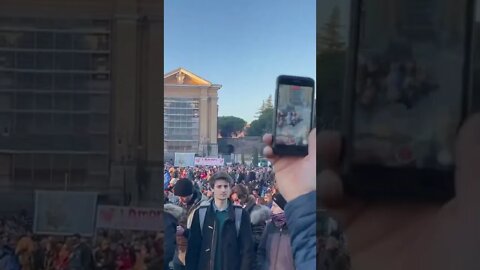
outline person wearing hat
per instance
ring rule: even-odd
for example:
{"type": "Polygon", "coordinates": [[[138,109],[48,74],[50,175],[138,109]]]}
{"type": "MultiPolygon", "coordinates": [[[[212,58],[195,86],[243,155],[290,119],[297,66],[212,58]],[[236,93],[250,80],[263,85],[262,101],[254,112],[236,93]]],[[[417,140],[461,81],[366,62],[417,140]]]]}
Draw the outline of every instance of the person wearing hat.
{"type": "Polygon", "coordinates": [[[185,210],[183,215],[179,219],[179,223],[177,227],[176,240],[177,244],[177,248],[175,253],[173,262],[174,270],[181,270],[185,269],[185,258],[187,249],[189,230],[193,216],[194,211],[198,208],[203,201],[207,200],[195,186],[192,181],[186,178],[181,178],[175,183],[174,190],[174,195],[179,198],[179,206],[185,210]]]}
{"type": "Polygon", "coordinates": [[[250,218],[248,213],[240,206],[235,205],[229,200],[232,186],[234,182],[228,173],[224,172],[217,172],[209,179],[209,183],[213,191],[213,200],[202,203],[199,209],[195,211],[189,234],[188,247],[186,257],[186,270],[249,270],[254,269],[254,248],[250,218]]]}

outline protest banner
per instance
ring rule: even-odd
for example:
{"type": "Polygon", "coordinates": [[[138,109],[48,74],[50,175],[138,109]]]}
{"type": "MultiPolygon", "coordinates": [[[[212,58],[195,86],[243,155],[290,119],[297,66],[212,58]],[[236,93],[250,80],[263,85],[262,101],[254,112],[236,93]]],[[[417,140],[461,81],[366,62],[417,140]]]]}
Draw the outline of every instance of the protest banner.
{"type": "Polygon", "coordinates": [[[94,233],[95,218],[97,199],[97,193],[91,192],[46,191],[35,191],[35,203],[34,226],[33,230],[35,234],[62,235],[68,235],[79,234],[85,236],[92,236],[94,233]]]}
{"type": "Polygon", "coordinates": [[[224,164],[224,160],[223,158],[209,157],[196,157],[195,160],[195,166],[223,166],[224,164]]]}
{"type": "Polygon", "coordinates": [[[97,216],[97,221],[96,225],[97,229],[111,229],[122,230],[145,231],[162,231],[162,221],[161,217],[162,213],[162,209],[148,208],[112,206],[103,205],[98,207],[97,216]]]}

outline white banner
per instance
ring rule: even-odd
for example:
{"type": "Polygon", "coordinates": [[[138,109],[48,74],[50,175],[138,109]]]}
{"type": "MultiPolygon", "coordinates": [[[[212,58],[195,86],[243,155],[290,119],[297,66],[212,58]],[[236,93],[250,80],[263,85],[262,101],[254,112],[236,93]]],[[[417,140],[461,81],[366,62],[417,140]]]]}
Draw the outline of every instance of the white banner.
{"type": "Polygon", "coordinates": [[[94,231],[95,218],[97,199],[97,193],[89,192],[46,191],[35,191],[35,198],[34,233],[38,234],[61,235],[65,235],[80,234],[86,236],[92,236],[94,231]]]}
{"type": "Polygon", "coordinates": [[[196,157],[195,160],[195,165],[202,166],[223,166],[224,164],[224,160],[223,158],[205,157],[196,157]]]}
{"type": "Polygon", "coordinates": [[[174,166],[181,167],[193,167],[194,165],[195,153],[175,153],[175,157],[174,166]]]}
{"type": "Polygon", "coordinates": [[[99,206],[97,213],[97,228],[124,230],[147,231],[162,231],[162,209],[130,207],[108,206],[99,206]]]}

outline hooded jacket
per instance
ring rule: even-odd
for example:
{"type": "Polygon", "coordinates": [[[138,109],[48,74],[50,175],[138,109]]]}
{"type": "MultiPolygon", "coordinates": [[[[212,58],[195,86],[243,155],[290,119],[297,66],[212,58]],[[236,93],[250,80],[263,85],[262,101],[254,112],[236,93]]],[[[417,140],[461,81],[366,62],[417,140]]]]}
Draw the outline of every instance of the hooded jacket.
{"type": "Polygon", "coordinates": [[[169,269],[168,266],[171,261],[172,261],[177,247],[176,242],[176,228],[179,220],[182,216],[184,214],[185,210],[179,206],[172,204],[165,204],[164,207],[164,223],[163,221],[164,227],[164,269],[169,269]]]}
{"type": "Polygon", "coordinates": [[[246,203],[244,208],[247,212],[249,214],[252,226],[252,233],[254,241],[254,252],[256,252],[259,244],[261,240],[262,234],[264,230],[266,225],[266,221],[270,218],[270,212],[271,212],[269,208],[263,205],[257,204],[255,199],[251,194],[246,203]]]}
{"type": "Polygon", "coordinates": [[[257,255],[257,266],[256,270],[295,270],[289,232],[286,224],[280,228],[276,226],[271,221],[266,227],[259,245],[257,255]]]}

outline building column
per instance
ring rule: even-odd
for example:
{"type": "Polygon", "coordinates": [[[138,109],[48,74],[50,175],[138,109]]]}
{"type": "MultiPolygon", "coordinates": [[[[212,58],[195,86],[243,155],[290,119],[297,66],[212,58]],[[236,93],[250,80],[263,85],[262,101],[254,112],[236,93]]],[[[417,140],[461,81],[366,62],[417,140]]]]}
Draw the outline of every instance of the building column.
{"type": "Polygon", "coordinates": [[[218,105],[218,98],[219,97],[215,96],[214,97],[210,97],[209,104],[209,113],[210,111],[209,120],[209,139],[210,153],[208,153],[212,156],[217,156],[218,154],[218,147],[217,140],[218,130],[217,126],[218,114],[217,103],[218,105]]]}
{"type": "Polygon", "coordinates": [[[207,154],[208,150],[208,138],[209,128],[208,124],[209,120],[208,93],[206,88],[202,88],[201,90],[200,101],[200,125],[199,136],[200,134],[199,143],[199,148],[198,153],[202,155],[207,154]]]}
{"type": "MultiPolygon", "coordinates": [[[[115,8],[115,16],[113,20],[112,43],[112,71],[114,75],[112,82],[112,101],[113,113],[111,116],[112,121],[111,148],[111,158],[110,187],[117,189],[123,194],[124,190],[137,190],[132,187],[132,183],[135,179],[135,167],[132,163],[136,155],[135,146],[136,99],[137,83],[137,18],[138,18],[136,1],[134,2],[123,0],[117,0],[115,8]]],[[[132,200],[137,200],[136,192],[131,191],[132,200]]]]}
{"type": "Polygon", "coordinates": [[[148,32],[145,36],[146,49],[148,47],[148,54],[144,57],[146,69],[144,71],[144,77],[145,81],[143,85],[146,89],[143,89],[146,94],[142,99],[142,128],[143,145],[140,150],[142,161],[139,165],[137,177],[137,183],[139,183],[142,194],[141,198],[142,202],[155,203],[160,206],[163,202],[161,188],[158,184],[158,179],[163,179],[163,140],[159,139],[164,137],[164,125],[163,121],[164,107],[164,94],[162,90],[163,77],[159,76],[160,69],[163,75],[163,35],[158,33],[163,33],[163,20],[158,17],[149,16],[148,23],[148,32]]]}

